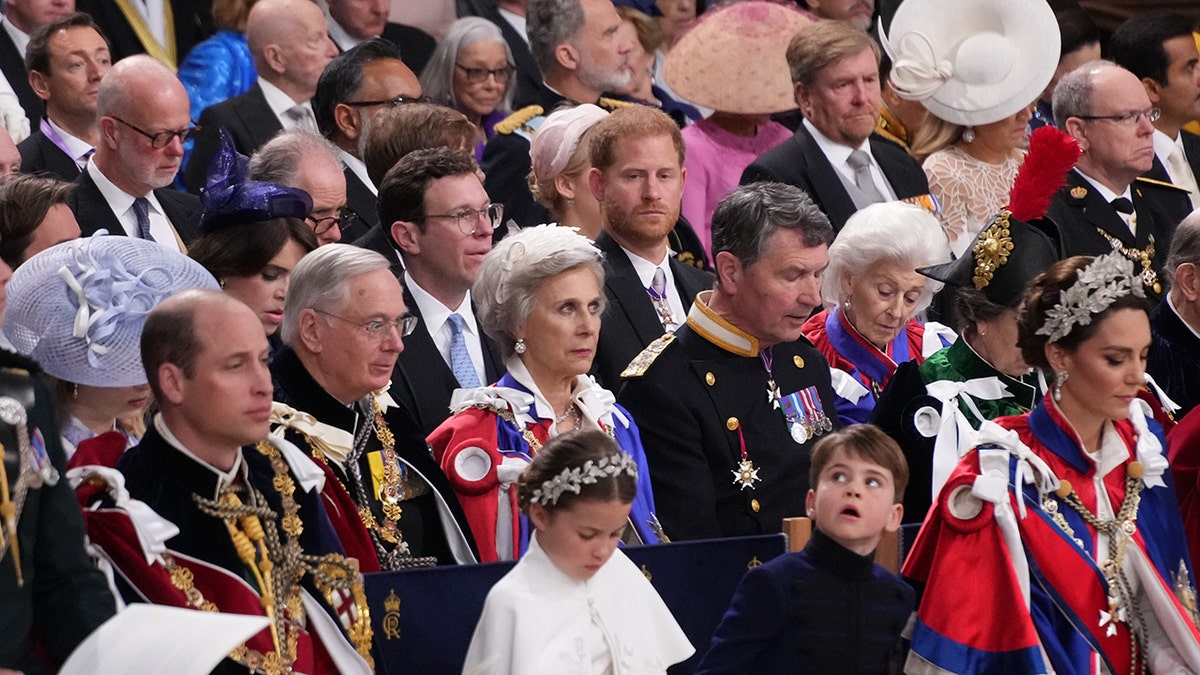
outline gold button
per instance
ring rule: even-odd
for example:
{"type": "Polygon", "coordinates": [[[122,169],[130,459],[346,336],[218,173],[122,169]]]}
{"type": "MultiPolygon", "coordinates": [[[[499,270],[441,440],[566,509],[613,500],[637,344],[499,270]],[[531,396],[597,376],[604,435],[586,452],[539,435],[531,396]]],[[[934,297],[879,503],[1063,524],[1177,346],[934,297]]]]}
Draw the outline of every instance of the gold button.
{"type": "Polygon", "coordinates": [[[705,376],[705,380],[708,385],[711,386],[715,385],[716,378],[712,372],[707,372],[705,376]]]}
{"type": "Polygon", "coordinates": [[[1156,281],[1153,285],[1153,289],[1156,295],[1157,294],[1161,294],[1162,292],[1162,287],[1160,283],[1156,281]]]}
{"type": "Polygon", "coordinates": [[[727,429],[731,431],[736,431],[739,427],[739,420],[735,417],[729,417],[726,423],[727,429]]]}
{"type": "Polygon", "coordinates": [[[752,499],[750,504],[752,509],[756,513],[760,511],[760,504],[757,499],[752,499]]]}
{"type": "Polygon", "coordinates": [[[806,365],[802,357],[798,355],[794,355],[793,361],[797,368],[802,368],[806,365]]]}

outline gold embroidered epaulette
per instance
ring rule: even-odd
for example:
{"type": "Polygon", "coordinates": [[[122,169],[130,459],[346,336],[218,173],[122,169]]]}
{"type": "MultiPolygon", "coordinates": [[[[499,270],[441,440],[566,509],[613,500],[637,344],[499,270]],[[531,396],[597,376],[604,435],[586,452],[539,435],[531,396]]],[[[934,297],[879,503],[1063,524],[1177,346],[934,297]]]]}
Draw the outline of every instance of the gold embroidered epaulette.
{"type": "Polygon", "coordinates": [[[628,378],[641,377],[650,367],[658,357],[675,339],[675,333],[667,333],[652,342],[630,362],[620,375],[621,378],[628,378]]]}
{"type": "Polygon", "coordinates": [[[607,97],[601,97],[598,102],[599,107],[603,108],[610,111],[623,108],[634,106],[639,104],[627,101],[624,101],[607,97]]]}
{"type": "Polygon", "coordinates": [[[542,115],[544,111],[542,107],[537,105],[530,105],[514,112],[504,119],[497,123],[494,127],[495,133],[506,134],[510,134],[536,117],[542,115]]]}
{"type": "Polygon", "coordinates": [[[1171,189],[1187,193],[1187,189],[1169,182],[1141,176],[1136,179],[1138,183],[1160,187],[1171,189]]]}

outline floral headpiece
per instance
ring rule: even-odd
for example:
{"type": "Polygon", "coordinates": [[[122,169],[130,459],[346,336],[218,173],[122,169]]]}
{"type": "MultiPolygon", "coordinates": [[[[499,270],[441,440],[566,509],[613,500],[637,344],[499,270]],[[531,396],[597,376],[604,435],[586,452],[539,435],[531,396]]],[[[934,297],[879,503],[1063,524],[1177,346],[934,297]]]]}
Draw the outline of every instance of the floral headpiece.
{"type": "Polygon", "coordinates": [[[1116,252],[1094,258],[1092,262],[1078,271],[1075,283],[1069,288],[1062,292],[1058,303],[1047,312],[1045,323],[1036,331],[1036,335],[1046,335],[1051,344],[1067,336],[1076,325],[1081,326],[1090,324],[1093,316],[1104,311],[1119,298],[1131,294],[1138,297],[1145,297],[1140,277],[1133,274],[1129,261],[1116,252]]]}
{"type": "Polygon", "coordinates": [[[545,506],[556,504],[562,494],[568,491],[578,495],[583,484],[594,484],[601,478],[614,478],[622,474],[636,478],[638,474],[637,465],[628,454],[621,452],[611,456],[602,458],[597,461],[588,460],[580,467],[565,469],[553,478],[543,482],[541,486],[533,491],[529,502],[545,506]]]}

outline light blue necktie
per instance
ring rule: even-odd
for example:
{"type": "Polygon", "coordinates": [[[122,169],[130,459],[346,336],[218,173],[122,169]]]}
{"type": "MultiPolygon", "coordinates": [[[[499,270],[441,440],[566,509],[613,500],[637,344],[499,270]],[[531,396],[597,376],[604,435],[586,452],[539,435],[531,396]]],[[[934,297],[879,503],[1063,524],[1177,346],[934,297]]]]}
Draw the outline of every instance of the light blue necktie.
{"type": "Polygon", "coordinates": [[[450,345],[450,363],[452,371],[461,386],[465,388],[480,387],[481,383],[472,361],[465,342],[463,331],[464,318],[456,313],[452,313],[447,320],[450,325],[452,334],[450,345]]]}

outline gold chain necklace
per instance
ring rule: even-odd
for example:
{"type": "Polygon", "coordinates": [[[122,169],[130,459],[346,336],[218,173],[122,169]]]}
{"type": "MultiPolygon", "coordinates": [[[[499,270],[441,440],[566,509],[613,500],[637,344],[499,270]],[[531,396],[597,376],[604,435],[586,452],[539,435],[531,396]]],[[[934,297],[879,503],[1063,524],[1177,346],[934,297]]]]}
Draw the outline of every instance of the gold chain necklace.
{"type": "Polygon", "coordinates": [[[1158,280],[1157,272],[1151,268],[1152,260],[1156,252],[1153,234],[1149,236],[1148,245],[1144,250],[1125,246],[1122,242],[1100,228],[1096,228],[1099,233],[1105,237],[1113,249],[1129,260],[1141,266],[1140,274],[1143,285],[1153,290],[1156,294],[1161,293],[1161,285],[1158,280]]]}
{"type": "Polygon", "coordinates": [[[1136,529],[1136,522],[1140,505],[1140,494],[1144,486],[1144,466],[1136,460],[1129,463],[1126,470],[1125,492],[1121,505],[1113,519],[1102,520],[1090,511],[1082,502],[1069,481],[1062,480],[1056,494],[1096,530],[1107,535],[1107,558],[1099,564],[1108,586],[1108,612],[1101,611],[1099,627],[1106,628],[1108,636],[1116,635],[1116,623],[1125,623],[1129,628],[1131,662],[1135,672],[1144,672],[1146,663],[1138,658],[1138,643],[1148,644],[1145,624],[1139,603],[1124,573],[1123,563],[1125,551],[1136,529]],[[1137,620],[1131,624],[1130,618],[1137,620]]]}

